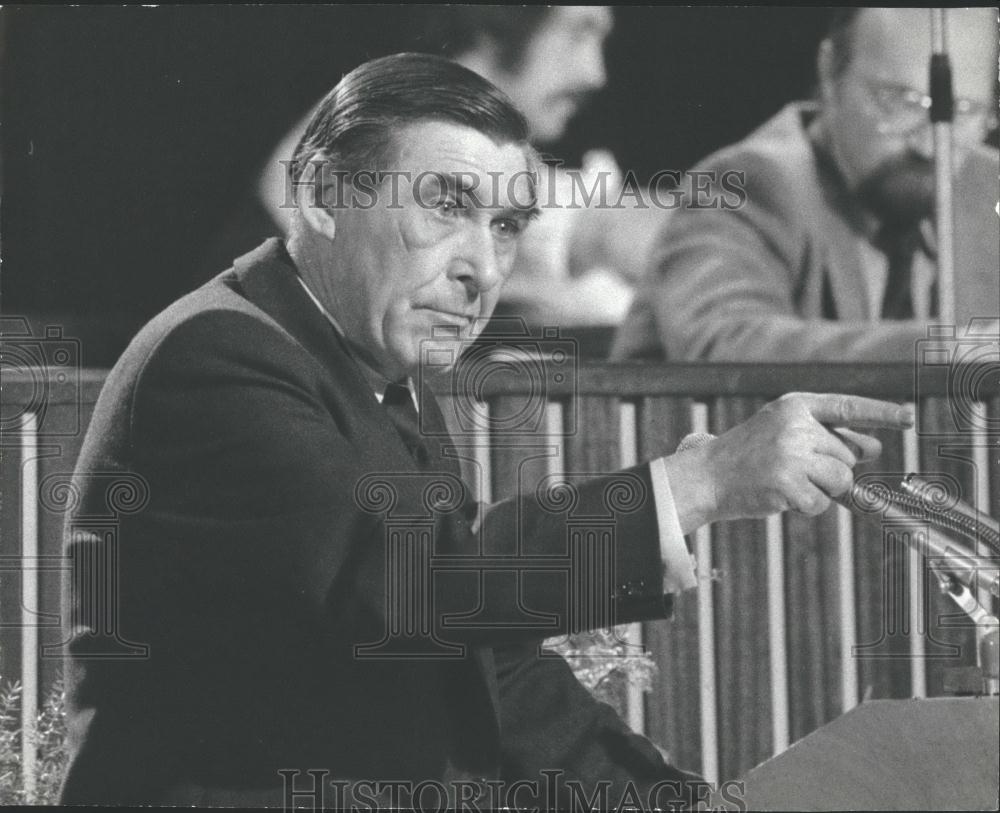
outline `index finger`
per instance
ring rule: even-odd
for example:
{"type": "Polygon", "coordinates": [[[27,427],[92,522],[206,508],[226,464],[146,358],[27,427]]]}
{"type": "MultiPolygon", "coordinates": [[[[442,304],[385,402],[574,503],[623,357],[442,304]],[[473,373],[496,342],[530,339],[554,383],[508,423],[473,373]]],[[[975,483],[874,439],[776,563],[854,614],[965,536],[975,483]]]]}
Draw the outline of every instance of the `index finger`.
{"type": "Polygon", "coordinates": [[[912,406],[852,395],[803,393],[801,396],[806,407],[815,419],[821,423],[860,428],[887,428],[904,429],[912,427],[914,423],[914,412],[912,406]]]}

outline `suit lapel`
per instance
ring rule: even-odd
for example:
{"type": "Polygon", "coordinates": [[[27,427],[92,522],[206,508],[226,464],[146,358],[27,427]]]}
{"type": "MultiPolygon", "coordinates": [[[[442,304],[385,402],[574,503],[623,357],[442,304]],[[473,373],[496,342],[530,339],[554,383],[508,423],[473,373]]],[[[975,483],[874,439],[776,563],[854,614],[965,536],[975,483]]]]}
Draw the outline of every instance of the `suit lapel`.
{"type": "Polygon", "coordinates": [[[826,236],[817,260],[824,275],[822,296],[824,306],[832,305],[833,313],[828,316],[839,320],[867,321],[870,313],[868,290],[860,250],[861,233],[858,224],[852,222],[853,205],[848,205],[845,199],[847,193],[839,174],[822,146],[807,141],[814,157],[810,163],[816,175],[815,185],[820,191],[810,216],[812,222],[820,224],[819,233],[826,236]]]}
{"type": "Polygon", "coordinates": [[[868,321],[870,311],[868,285],[865,279],[860,250],[860,237],[840,218],[824,207],[825,223],[824,232],[829,237],[824,246],[823,263],[825,267],[830,291],[835,308],[835,319],[848,321],[868,321]]]}
{"type": "Polygon", "coordinates": [[[354,382],[364,392],[364,381],[344,342],[302,288],[294,265],[280,240],[270,238],[256,250],[234,261],[235,281],[246,298],[276,321],[306,350],[336,378],[342,378],[345,369],[355,373],[354,382]]]}
{"type": "Polygon", "coordinates": [[[245,297],[281,325],[328,373],[335,387],[341,411],[350,416],[359,445],[376,470],[380,467],[393,471],[417,471],[418,467],[404,441],[384,410],[378,404],[372,388],[346,343],[302,288],[295,266],[280,240],[270,239],[254,251],[234,262],[235,279],[245,297]]]}

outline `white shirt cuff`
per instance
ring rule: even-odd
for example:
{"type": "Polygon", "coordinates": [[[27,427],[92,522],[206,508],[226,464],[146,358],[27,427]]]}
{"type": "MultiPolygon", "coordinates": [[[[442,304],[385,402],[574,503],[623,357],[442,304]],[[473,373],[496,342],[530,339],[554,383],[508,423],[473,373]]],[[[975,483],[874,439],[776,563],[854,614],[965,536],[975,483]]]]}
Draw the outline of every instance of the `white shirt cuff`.
{"type": "Polygon", "coordinates": [[[649,464],[659,531],[661,558],[664,565],[663,588],[664,593],[674,593],[693,588],[698,585],[693,556],[689,553],[679,521],[665,464],[664,458],[655,458],[649,464]]]}

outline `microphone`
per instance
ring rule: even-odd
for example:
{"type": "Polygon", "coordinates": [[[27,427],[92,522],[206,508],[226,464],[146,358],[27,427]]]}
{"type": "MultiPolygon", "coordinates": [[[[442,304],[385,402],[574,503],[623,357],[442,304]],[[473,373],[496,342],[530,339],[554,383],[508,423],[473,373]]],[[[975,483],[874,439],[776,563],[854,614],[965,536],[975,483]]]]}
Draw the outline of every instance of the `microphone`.
{"type": "Polygon", "coordinates": [[[877,513],[894,526],[911,532],[905,536],[908,546],[929,558],[928,565],[939,574],[955,576],[964,586],[974,589],[978,578],[992,595],[1000,598],[1000,570],[995,562],[980,558],[966,545],[944,535],[934,524],[938,519],[933,512],[926,512],[919,516],[912,515],[894,502],[899,496],[883,483],[862,484],[855,482],[849,491],[834,500],[854,513],[863,515],[877,513]]]}
{"type": "Polygon", "coordinates": [[[977,601],[974,592],[978,583],[994,597],[1000,598],[1000,569],[996,557],[980,558],[967,545],[948,538],[933,525],[941,525],[949,530],[963,532],[968,529],[952,527],[953,514],[973,522],[972,527],[983,534],[979,539],[983,542],[994,521],[963,504],[960,511],[939,513],[929,509],[932,504],[923,481],[911,474],[902,483],[904,493],[893,491],[885,483],[853,484],[848,492],[836,500],[856,513],[878,512],[894,526],[911,530],[904,537],[911,548],[927,557],[927,566],[937,575],[943,590],[969,617],[981,632],[978,645],[983,691],[990,696],[1000,691],[1000,636],[997,618],[977,601]],[[907,512],[917,510],[916,516],[907,512]]]}
{"type": "Polygon", "coordinates": [[[914,509],[920,508],[926,511],[932,511],[944,518],[943,526],[974,540],[978,539],[990,547],[995,554],[1000,555],[1000,524],[990,516],[979,511],[957,497],[951,497],[952,506],[939,505],[943,496],[935,485],[911,473],[902,480],[900,488],[903,493],[914,499],[914,509]]]}

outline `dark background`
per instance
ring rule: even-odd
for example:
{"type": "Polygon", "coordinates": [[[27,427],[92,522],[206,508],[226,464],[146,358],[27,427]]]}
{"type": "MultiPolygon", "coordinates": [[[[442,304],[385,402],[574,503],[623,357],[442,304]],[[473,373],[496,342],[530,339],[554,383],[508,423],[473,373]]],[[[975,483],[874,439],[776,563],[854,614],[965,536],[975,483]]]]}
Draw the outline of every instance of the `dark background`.
{"type": "MultiPolygon", "coordinates": [[[[299,6],[47,7],[7,7],[2,10],[3,112],[2,308],[5,315],[28,315],[36,325],[61,324],[68,335],[82,337],[84,365],[109,366],[136,329],[171,301],[225,268],[232,258],[257,244],[256,222],[246,214],[260,167],[286,129],[348,70],[365,59],[411,47],[423,8],[395,6],[299,6]]],[[[607,51],[610,84],[577,119],[567,140],[547,151],[572,163],[588,148],[606,147],[641,179],[660,169],[684,169],[716,147],[741,137],[790,100],[810,93],[814,80],[813,58],[829,9],[620,7],[607,51]]]]}

